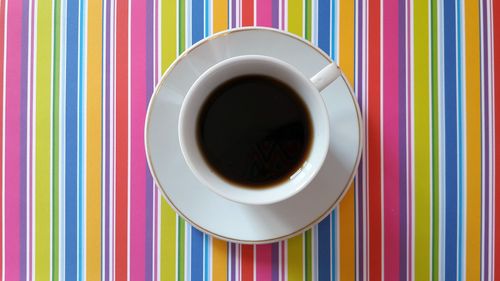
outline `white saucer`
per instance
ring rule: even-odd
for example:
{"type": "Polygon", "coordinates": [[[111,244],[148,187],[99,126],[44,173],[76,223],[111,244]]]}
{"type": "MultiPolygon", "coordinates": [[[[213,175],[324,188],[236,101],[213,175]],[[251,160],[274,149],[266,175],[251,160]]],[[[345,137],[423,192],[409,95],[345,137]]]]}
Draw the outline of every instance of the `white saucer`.
{"type": "Polygon", "coordinates": [[[157,183],[170,205],[185,219],[194,226],[203,231],[219,238],[240,243],[268,243],[287,238],[303,232],[329,214],[345,193],[353,179],[361,155],[362,145],[362,120],[357,103],[345,76],[337,80],[322,92],[327,108],[331,124],[329,151],[323,166],[311,184],[298,194],[284,201],[270,205],[244,205],[230,201],[216,194],[197,180],[187,165],[181,152],[178,133],[178,121],[181,104],[191,85],[206,69],[222,60],[235,56],[250,54],[257,54],[275,57],[291,64],[310,77],[332,61],[325,53],[298,37],[272,29],[264,28],[241,28],[219,33],[196,44],[177,59],[163,76],[151,100],[146,118],[145,137],[146,150],[149,166],[157,183]]]}

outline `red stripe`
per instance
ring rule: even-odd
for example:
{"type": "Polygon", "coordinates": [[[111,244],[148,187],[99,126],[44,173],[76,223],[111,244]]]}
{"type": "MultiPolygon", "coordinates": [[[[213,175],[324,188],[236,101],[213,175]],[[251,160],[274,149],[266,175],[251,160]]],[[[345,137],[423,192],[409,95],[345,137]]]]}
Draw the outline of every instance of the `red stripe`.
{"type": "MultiPolygon", "coordinates": [[[[495,117],[495,160],[495,188],[500,186],[500,16],[500,1],[492,1],[492,8],[493,10],[492,15],[497,15],[492,17],[493,19],[493,40],[494,44],[493,48],[494,58],[494,106],[495,110],[493,110],[495,117]]],[[[500,272],[496,272],[500,269],[500,189],[496,188],[495,193],[495,240],[495,247],[494,251],[495,255],[494,259],[496,264],[492,267],[495,269],[495,280],[500,280],[500,272]]]]}
{"type": "Polygon", "coordinates": [[[242,25],[245,26],[253,26],[254,24],[254,4],[253,0],[242,0],[242,25]]]}
{"type": "MultiPolygon", "coordinates": [[[[5,94],[3,85],[4,85],[3,77],[4,71],[3,73],[4,59],[4,33],[5,11],[5,1],[0,1],[0,88],[2,92],[2,97],[0,97],[0,133],[2,137],[0,137],[0,171],[3,171],[3,137],[3,95],[5,94]]],[[[2,204],[3,200],[2,196],[3,192],[0,192],[0,241],[3,241],[3,230],[2,228],[3,224],[2,220],[3,216],[2,212],[3,208],[2,204]]],[[[0,254],[0,276],[3,276],[3,266],[2,268],[3,260],[3,256],[4,255],[0,254]]],[[[4,182],[3,181],[3,173],[0,172],[0,183],[4,182]]],[[[3,253],[2,243],[0,243],[0,253],[3,253]]]]}
{"type": "Polygon", "coordinates": [[[241,281],[253,281],[254,279],[253,270],[254,250],[254,246],[252,245],[242,245],[241,248],[241,281]]]}
{"type": "Polygon", "coordinates": [[[263,245],[257,245],[256,248],[256,280],[263,281],[268,281],[272,280],[272,244],[267,244],[263,245]]]}
{"type": "Polygon", "coordinates": [[[381,171],[380,134],[381,130],[380,125],[380,0],[372,0],[369,5],[369,29],[368,33],[370,45],[368,57],[369,62],[368,77],[368,91],[370,94],[368,106],[367,129],[367,140],[369,153],[367,153],[368,167],[368,215],[369,219],[368,230],[368,236],[370,248],[369,253],[369,280],[381,280],[382,275],[381,254],[381,243],[382,239],[381,234],[381,171]]]}
{"type": "Polygon", "coordinates": [[[128,172],[127,168],[128,158],[128,16],[128,0],[117,0],[116,59],[116,130],[115,134],[116,138],[116,180],[116,209],[115,256],[115,276],[117,280],[127,280],[127,253],[128,249],[127,238],[127,222],[128,183],[128,172]]]}

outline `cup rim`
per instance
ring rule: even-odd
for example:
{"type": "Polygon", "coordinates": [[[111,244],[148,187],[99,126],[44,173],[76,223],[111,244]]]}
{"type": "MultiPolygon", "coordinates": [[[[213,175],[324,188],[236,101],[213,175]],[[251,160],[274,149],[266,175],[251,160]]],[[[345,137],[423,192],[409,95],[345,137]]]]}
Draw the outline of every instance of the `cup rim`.
{"type": "Polygon", "coordinates": [[[179,141],[182,154],[187,164],[195,176],[203,183],[214,192],[225,198],[235,202],[254,205],[263,205],[276,203],[287,199],[295,195],[307,187],[317,174],[322,166],[328,153],[330,124],[325,104],[319,92],[314,86],[310,80],[292,66],[285,62],[271,57],[259,55],[241,55],[224,60],[211,67],[201,74],[191,86],[182,103],[179,116],[178,129],[179,141]],[[242,184],[238,185],[226,180],[213,170],[203,157],[196,141],[194,146],[186,144],[196,138],[195,126],[198,119],[199,110],[213,89],[227,81],[236,77],[255,73],[247,72],[217,81],[208,91],[205,86],[211,78],[229,67],[237,67],[246,61],[259,64],[272,64],[297,79],[298,83],[308,88],[308,91],[299,91],[291,85],[290,81],[284,81],[273,74],[266,73],[262,75],[268,75],[294,88],[306,106],[313,126],[312,139],[307,157],[303,164],[294,175],[301,172],[303,168],[307,170],[303,180],[292,178],[288,181],[264,188],[249,188],[242,184]],[[264,197],[258,200],[254,198],[240,195],[232,195],[219,186],[221,182],[232,189],[236,189],[247,195],[286,188],[280,196],[264,197]],[[313,113],[311,102],[305,100],[303,96],[309,96],[317,102],[313,113]],[[195,96],[199,96],[197,103],[196,114],[192,113],[192,106],[195,96]],[[313,153],[315,153],[314,167],[310,167],[313,153]],[[294,183],[298,185],[291,187],[286,187],[286,183],[294,183]],[[321,118],[323,123],[321,130],[317,128],[321,118]],[[186,119],[195,120],[186,126],[186,119]],[[214,177],[207,176],[207,171],[216,176],[214,177]],[[211,178],[217,178],[218,183],[214,183],[211,178]]]}

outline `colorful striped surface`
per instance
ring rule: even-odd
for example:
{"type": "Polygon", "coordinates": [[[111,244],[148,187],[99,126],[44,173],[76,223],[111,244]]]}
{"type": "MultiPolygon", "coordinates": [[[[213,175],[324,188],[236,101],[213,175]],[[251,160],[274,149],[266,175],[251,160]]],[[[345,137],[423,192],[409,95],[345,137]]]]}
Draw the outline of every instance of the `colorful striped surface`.
{"type": "Polygon", "coordinates": [[[500,13],[500,2],[491,0],[423,0],[118,0],[114,1],[0,0],[0,123],[1,129],[0,148],[0,276],[2,280],[384,280],[500,280],[500,192],[496,190],[500,169],[500,138],[495,134],[500,125],[500,13]],[[155,186],[146,164],[143,135],[145,115],[149,99],[163,72],[188,47],[207,36],[225,29],[251,25],[274,27],[302,36],[321,48],[339,63],[355,90],[365,121],[365,149],[355,182],[343,200],[330,216],[303,234],[279,243],[258,246],[227,243],[210,237],[193,228],[174,213],[155,186]]]}

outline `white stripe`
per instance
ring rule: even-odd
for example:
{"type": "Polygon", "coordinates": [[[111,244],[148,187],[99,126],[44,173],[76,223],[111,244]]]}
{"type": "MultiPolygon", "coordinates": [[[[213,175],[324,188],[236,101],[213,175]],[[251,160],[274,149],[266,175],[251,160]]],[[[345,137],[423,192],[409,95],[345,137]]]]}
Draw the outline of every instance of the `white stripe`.
{"type": "MultiPolygon", "coordinates": [[[[429,55],[429,61],[428,76],[429,82],[428,89],[429,103],[428,107],[429,115],[429,127],[431,130],[429,136],[429,143],[430,148],[429,152],[430,165],[430,176],[429,180],[430,198],[430,206],[431,210],[429,213],[430,230],[429,235],[430,246],[429,250],[430,256],[429,261],[429,280],[432,280],[433,270],[432,272],[434,242],[433,237],[434,229],[433,225],[434,225],[433,213],[436,211],[433,207],[434,198],[433,191],[433,178],[434,162],[433,160],[434,148],[432,144],[433,142],[433,131],[432,127],[433,117],[433,97],[432,88],[433,82],[432,73],[432,63],[431,56],[429,55]]],[[[431,0],[427,0],[428,10],[427,8],[428,20],[428,35],[431,36],[432,32],[432,25],[431,0]]],[[[431,37],[428,44],[428,54],[433,54],[432,53],[432,37],[431,37]]]]}
{"type": "Polygon", "coordinates": [[[131,236],[130,221],[131,199],[130,201],[131,191],[131,127],[131,66],[131,0],[128,3],[128,16],[127,20],[128,26],[127,30],[128,34],[128,39],[127,70],[127,80],[128,84],[127,89],[128,93],[127,112],[127,139],[129,140],[127,144],[128,145],[127,150],[127,190],[127,280],[130,281],[130,248],[131,243],[130,238],[131,236]]]}
{"type": "Polygon", "coordinates": [[[32,233],[32,226],[30,222],[32,215],[29,211],[31,207],[32,194],[28,191],[33,187],[32,167],[33,163],[29,161],[32,157],[31,151],[32,145],[32,133],[31,129],[32,123],[32,119],[31,108],[33,107],[32,102],[33,77],[32,76],[32,56],[34,48],[34,43],[31,37],[34,31],[33,28],[33,1],[29,1],[28,38],[28,79],[27,88],[28,86],[27,97],[28,100],[27,105],[27,151],[26,155],[28,159],[26,165],[27,187],[26,197],[27,207],[26,218],[27,220],[26,227],[26,277],[29,281],[29,275],[32,270],[32,260],[31,249],[32,240],[29,238],[32,233]]]}
{"type": "Polygon", "coordinates": [[[59,261],[58,266],[59,270],[58,275],[61,280],[65,280],[65,235],[65,221],[66,217],[65,204],[66,187],[65,180],[66,171],[65,158],[66,144],[65,140],[66,132],[66,51],[66,43],[67,21],[65,20],[67,17],[67,5],[66,1],[61,1],[60,24],[60,69],[59,86],[60,92],[59,115],[59,160],[58,158],[59,166],[59,184],[60,188],[59,199],[59,261]]]}
{"type": "MultiPolygon", "coordinates": [[[[257,26],[257,1],[259,0],[253,0],[253,5],[254,3],[253,10],[254,14],[253,15],[254,18],[253,23],[254,26],[257,26]]],[[[212,2],[211,0],[210,2],[212,2]]]]}
{"type": "MultiPolygon", "coordinates": [[[[414,48],[411,48],[414,44],[415,33],[414,26],[414,21],[410,19],[409,21],[410,25],[410,34],[408,35],[410,39],[410,72],[411,70],[410,79],[410,90],[412,94],[410,95],[411,103],[411,109],[410,118],[411,126],[409,129],[411,132],[413,139],[416,140],[415,129],[415,114],[416,114],[414,105],[415,89],[415,57],[414,48]]],[[[411,213],[410,218],[414,218],[411,221],[412,237],[415,237],[415,201],[416,203],[415,196],[416,185],[415,176],[415,167],[416,163],[415,158],[415,145],[409,146],[411,161],[410,180],[412,188],[411,189],[411,213]]],[[[409,264],[409,276],[411,280],[415,280],[415,239],[410,239],[411,255],[411,259],[412,263],[409,264]]],[[[414,2],[410,0],[410,15],[414,15],[414,2]]]]}
{"type": "Polygon", "coordinates": [[[49,222],[49,233],[50,241],[48,241],[49,247],[49,276],[50,280],[53,280],[53,255],[54,257],[53,248],[53,223],[54,225],[53,216],[54,211],[53,204],[54,186],[53,184],[54,180],[53,175],[54,161],[53,157],[54,145],[54,139],[53,134],[54,130],[53,126],[54,122],[54,89],[54,82],[53,78],[55,74],[54,57],[55,35],[54,36],[55,24],[55,5],[52,4],[51,15],[51,36],[52,34],[51,43],[50,68],[50,136],[50,144],[49,169],[50,173],[49,178],[49,188],[50,192],[49,203],[49,210],[50,215],[49,222]]]}
{"type": "Polygon", "coordinates": [[[493,81],[494,77],[492,68],[494,63],[493,58],[492,46],[493,42],[493,36],[491,24],[492,18],[491,1],[486,1],[487,9],[487,16],[486,20],[487,24],[487,28],[488,44],[487,49],[489,61],[488,66],[488,73],[489,77],[488,82],[488,99],[489,97],[488,110],[489,116],[487,117],[489,120],[489,145],[490,149],[489,158],[489,186],[487,187],[489,190],[489,222],[488,220],[489,228],[489,249],[488,253],[489,257],[488,259],[489,263],[488,267],[489,269],[489,273],[488,280],[492,280],[494,270],[493,263],[494,249],[493,224],[494,210],[493,206],[494,198],[494,187],[493,183],[494,179],[493,177],[494,173],[494,148],[493,135],[494,129],[493,103],[493,81]]]}
{"type": "Polygon", "coordinates": [[[104,269],[107,262],[105,253],[108,246],[106,243],[106,233],[105,222],[107,219],[109,224],[109,217],[106,217],[106,212],[105,212],[108,200],[109,194],[106,197],[106,183],[108,179],[106,177],[106,160],[107,156],[106,141],[109,137],[107,126],[108,121],[106,118],[106,112],[108,111],[106,99],[106,87],[110,80],[110,79],[106,74],[106,68],[107,54],[106,49],[108,48],[106,40],[106,31],[108,27],[106,20],[107,6],[106,2],[103,2],[101,6],[102,12],[101,25],[102,23],[101,34],[102,49],[101,68],[102,77],[101,91],[101,157],[100,161],[101,167],[101,178],[100,185],[101,193],[100,212],[101,240],[101,264],[100,262],[101,270],[101,280],[105,280],[106,274],[104,269]]]}
{"type": "Polygon", "coordinates": [[[36,88],[37,66],[37,55],[36,48],[38,36],[36,25],[38,17],[38,1],[36,1],[34,5],[34,9],[33,14],[35,26],[33,32],[34,32],[33,45],[34,50],[33,55],[33,74],[32,79],[33,87],[32,96],[33,94],[32,109],[32,153],[32,181],[33,181],[31,198],[32,202],[32,212],[31,216],[32,220],[32,241],[31,245],[32,249],[32,279],[35,280],[36,268],[36,237],[34,229],[36,224],[36,199],[36,187],[35,183],[36,175],[36,137],[37,122],[36,115],[37,107],[36,109],[37,92],[36,88]]]}

